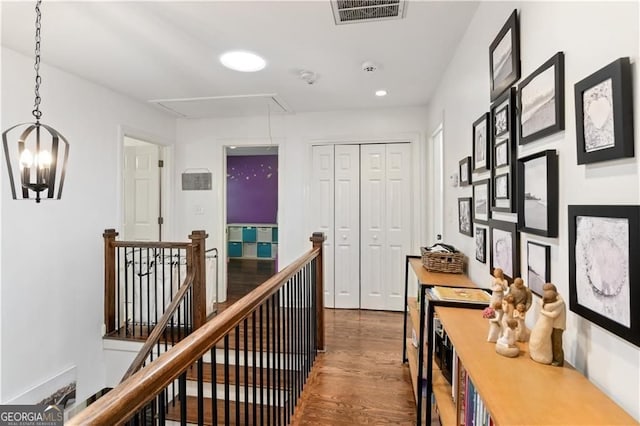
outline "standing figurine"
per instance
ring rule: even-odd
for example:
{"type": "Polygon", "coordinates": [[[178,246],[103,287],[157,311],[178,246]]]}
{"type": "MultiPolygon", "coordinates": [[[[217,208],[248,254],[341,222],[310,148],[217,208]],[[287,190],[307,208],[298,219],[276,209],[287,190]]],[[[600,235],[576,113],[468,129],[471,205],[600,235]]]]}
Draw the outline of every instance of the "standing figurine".
{"type": "Polygon", "coordinates": [[[488,334],[487,341],[495,344],[502,333],[502,328],[501,323],[503,315],[502,302],[495,302],[491,307],[493,311],[493,316],[488,316],[489,324],[489,330],[488,334]]]}
{"type": "Polygon", "coordinates": [[[509,320],[514,319],[514,312],[515,308],[514,299],[513,295],[509,294],[503,298],[502,305],[503,314],[501,322],[503,333],[509,328],[507,322],[509,320]]]}
{"type": "Polygon", "coordinates": [[[495,268],[493,274],[492,293],[490,301],[489,306],[493,306],[497,300],[501,303],[505,292],[508,288],[508,283],[503,274],[503,270],[500,268],[495,268]]]}
{"type": "Polygon", "coordinates": [[[550,282],[543,285],[543,291],[548,291],[550,295],[555,293],[555,301],[546,304],[544,309],[549,317],[553,319],[551,339],[552,341],[552,350],[553,356],[552,365],[557,366],[563,366],[564,360],[564,354],[562,342],[562,336],[566,326],[566,306],[562,297],[558,294],[556,286],[550,282]]]}
{"type": "Polygon", "coordinates": [[[543,296],[541,300],[541,306],[540,315],[536,323],[531,332],[529,346],[530,357],[535,361],[544,364],[551,364],[554,358],[553,353],[552,337],[554,322],[555,318],[551,315],[556,311],[551,310],[558,301],[558,293],[550,287],[543,287],[543,296]]]}
{"type": "Polygon", "coordinates": [[[513,295],[515,299],[514,304],[516,307],[520,304],[524,305],[525,309],[525,312],[528,311],[532,303],[532,294],[529,288],[524,285],[523,279],[519,277],[514,279],[514,283],[509,286],[509,294],[513,295]]]}
{"type": "Polygon", "coordinates": [[[529,340],[530,332],[525,323],[526,313],[526,309],[524,304],[520,303],[516,307],[513,313],[513,317],[517,320],[516,336],[516,340],[520,342],[526,342],[529,340]]]}
{"type": "Polygon", "coordinates": [[[496,344],[496,352],[501,355],[508,357],[517,357],[520,351],[516,344],[515,330],[517,326],[517,321],[513,319],[506,320],[507,328],[503,332],[502,336],[498,340],[496,344]]]}

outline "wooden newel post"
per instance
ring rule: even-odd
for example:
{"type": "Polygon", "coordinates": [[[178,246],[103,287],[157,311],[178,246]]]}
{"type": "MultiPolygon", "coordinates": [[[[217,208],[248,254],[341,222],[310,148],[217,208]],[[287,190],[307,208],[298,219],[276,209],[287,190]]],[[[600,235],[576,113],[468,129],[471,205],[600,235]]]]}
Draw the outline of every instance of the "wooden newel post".
{"type": "Polygon", "coordinates": [[[106,229],[103,234],[104,242],[104,276],[105,280],[104,293],[104,310],[105,334],[115,331],[116,300],[115,299],[116,292],[115,271],[115,239],[119,234],[113,229],[106,229]]]}
{"type": "Polygon", "coordinates": [[[193,245],[193,263],[194,271],[193,296],[193,329],[195,330],[202,326],[206,321],[206,277],[205,254],[206,249],[205,240],[208,236],[204,230],[195,230],[189,236],[193,245]]]}
{"type": "Polygon", "coordinates": [[[317,327],[316,333],[317,335],[317,349],[324,352],[325,346],[324,308],[324,294],[323,261],[323,244],[327,237],[321,232],[314,232],[310,238],[314,249],[318,247],[319,253],[316,262],[315,274],[316,290],[316,305],[317,327]]]}

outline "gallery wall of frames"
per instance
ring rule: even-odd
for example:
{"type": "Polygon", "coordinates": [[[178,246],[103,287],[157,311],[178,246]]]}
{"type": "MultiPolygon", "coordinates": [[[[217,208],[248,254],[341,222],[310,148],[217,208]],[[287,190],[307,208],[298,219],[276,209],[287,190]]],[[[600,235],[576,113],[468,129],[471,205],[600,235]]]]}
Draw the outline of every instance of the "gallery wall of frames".
{"type": "MultiPolygon", "coordinates": [[[[469,276],[481,286],[490,287],[492,270],[500,267],[510,281],[521,276],[537,298],[541,296],[543,283],[554,282],[567,303],[568,324],[564,339],[568,361],[583,371],[636,418],[640,420],[640,384],[624,378],[640,374],[640,366],[626,361],[640,357],[640,265],[636,260],[640,254],[640,172],[638,94],[638,6],[617,4],[609,9],[605,3],[512,3],[512,7],[492,2],[482,3],[448,70],[464,68],[445,77],[430,106],[429,123],[444,115],[445,144],[451,143],[445,153],[445,167],[459,175],[459,185],[445,189],[445,201],[458,218],[445,229],[445,239],[466,253],[469,276]],[[596,366],[614,359],[616,366],[606,371],[596,366]],[[489,22],[493,24],[491,32],[482,27],[489,22]]],[[[535,310],[526,322],[533,326],[539,314],[535,310]]]]}

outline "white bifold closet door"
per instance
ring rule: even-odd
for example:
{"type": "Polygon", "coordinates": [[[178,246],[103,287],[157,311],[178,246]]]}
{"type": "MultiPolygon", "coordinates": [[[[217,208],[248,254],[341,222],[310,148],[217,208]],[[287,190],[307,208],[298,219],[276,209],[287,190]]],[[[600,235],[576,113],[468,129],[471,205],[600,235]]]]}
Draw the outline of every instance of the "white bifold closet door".
{"type": "Polygon", "coordinates": [[[410,243],[410,144],[374,144],[361,146],[361,207],[360,211],[361,225],[361,309],[392,310],[398,311],[403,309],[404,299],[404,287],[403,283],[405,255],[409,253],[410,243]]]}
{"type": "Polygon", "coordinates": [[[324,247],[325,306],[338,308],[390,310],[403,310],[404,256],[408,253],[410,241],[410,144],[339,145],[313,146],[313,177],[312,182],[314,229],[324,232],[327,237],[324,247]]]}

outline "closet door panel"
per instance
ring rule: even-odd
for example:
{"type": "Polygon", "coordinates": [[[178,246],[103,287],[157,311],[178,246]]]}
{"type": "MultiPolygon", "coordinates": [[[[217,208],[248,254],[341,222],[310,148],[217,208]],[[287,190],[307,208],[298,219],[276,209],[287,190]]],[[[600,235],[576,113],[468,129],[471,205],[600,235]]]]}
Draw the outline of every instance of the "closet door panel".
{"type": "Polygon", "coordinates": [[[313,231],[322,231],[326,237],[323,247],[324,304],[326,307],[333,308],[335,303],[334,298],[334,183],[334,146],[313,146],[312,151],[313,172],[312,183],[312,199],[313,231]]]}

